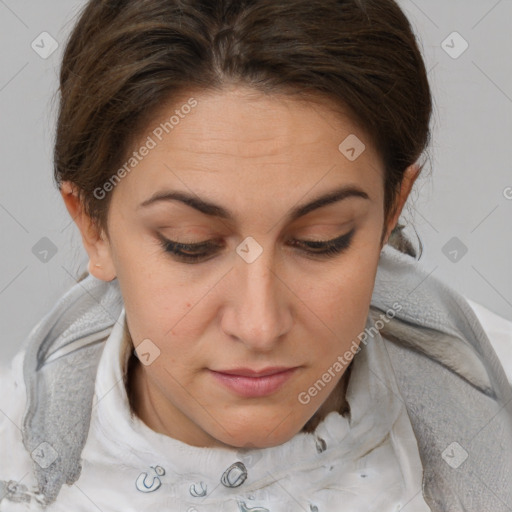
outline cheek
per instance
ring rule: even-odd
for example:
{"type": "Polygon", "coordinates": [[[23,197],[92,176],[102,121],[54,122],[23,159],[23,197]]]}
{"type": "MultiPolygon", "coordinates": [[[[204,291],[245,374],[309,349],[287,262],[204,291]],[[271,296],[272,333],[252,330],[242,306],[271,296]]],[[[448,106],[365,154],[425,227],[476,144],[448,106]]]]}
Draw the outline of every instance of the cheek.
{"type": "Polygon", "coordinates": [[[304,302],[326,326],[334,333],[342,333],[364,328],[373,291],[378,263],[378,255],[369,252],[365,254],[356,252],[344,256],[330,269],[329,273],[301,292],[301,296],[305,298],[304,302]]]}
{"type": "Polygon", "coordinates": [[[144,340],[150,340],[158,349],[159,357],[148,371],[157,379],[169,380],[169,374],[186,375],[187,371],[204,364],[204,347],[196,340],[201,340],[205,321],[203,303],[205,294],[203,286],[192,287],[179,284],[180,278],[171,274],[168,268],[166,273],[159,274],[153,265],[150,272],[147,268],[139,268],[139,272],[128,272],[124,281],[120,281],[129,330],[135,347],[144,340]]]}
{"type": "Polygon", "coordinates": [[[153,238],[146,234],[142,234],[138,238],[136,230],[125,236],[117,236],[115,243],[115,254],[117,275],[128,319],[130,319],[130,329],[134,336],[134,340],[154,336],[160,337],[171,329],[192,308],[196,301],[194,297],[198,295],[190,285],[191,281],[185,278],[177,265],[172,263],[163,250],[153,238]]]}

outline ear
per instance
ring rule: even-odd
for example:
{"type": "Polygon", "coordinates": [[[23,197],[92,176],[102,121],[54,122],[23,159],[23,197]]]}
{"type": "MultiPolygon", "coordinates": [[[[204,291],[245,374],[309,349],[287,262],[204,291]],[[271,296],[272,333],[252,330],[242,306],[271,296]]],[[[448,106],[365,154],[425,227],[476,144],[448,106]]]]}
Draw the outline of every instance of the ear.
{"type": "Polygon", "coordinates": [[[400,193],[396,199],[395,211],[389,220],[385,238],[382,247],[386,244],[393,230],[396,226],[404,206],[415,182],[420,173],[421,167],[416,163],[405,169],[403,180],[402,180],[400,193]]]}
{"type": "Polygon", "coordinates": [[[70,216],[78,227],[80,231],[84,247],[89,256],[88,272],[100,280],[111,281],[116,278],[116,272],[111,253],[111,249],[109,241],[106,235],[102,232],[100,233],[96,225],[84,211],[75,186],[69,181],[62,182],[60,192],[70,216]]]}

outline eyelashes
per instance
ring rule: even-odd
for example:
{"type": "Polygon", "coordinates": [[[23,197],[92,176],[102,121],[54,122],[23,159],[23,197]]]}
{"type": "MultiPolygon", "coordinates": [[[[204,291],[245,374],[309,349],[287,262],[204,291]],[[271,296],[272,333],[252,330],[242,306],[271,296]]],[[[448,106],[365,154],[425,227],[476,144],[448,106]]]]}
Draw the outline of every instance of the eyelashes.
{"type": "MultiPolygon", "coordinates": [[[[198,263],[210,258],[217,252],[223,247],[214,240],[207,240],[202,242],[191,244],[184,244],[177,241],[170,240],[158,234],[159,241],[164,251],[169,254],[178,261],[189,263],[198,263]]],[[[349,232],[334,239],[326,241],[296,240],[292,240],[290,244],[310,258],[332,258],[348,250],[351,245],[352,240],[355,233],[355,228],[349,232]]]]}
{"type": "Polygon", "coordinates": [[[161,244],[163,247],[165,252],[169,253],[176,258],[176,259],[194,263],[200,260],[208,258],[217,251],[221,249],[221,246],[210,240],[194,244],[185,244],[160,237],[161,239],[161,244]]]}
{"type": "Polygon", "coordinates": [[[297,247],[302,251],[314,256],[315,255],[323,257],[332,257],[342,253],[350,247],[353,236],[356,233],[354,228],[350,232],[334,239],[327,241],[311,241],[293,240],[291,245],[297,247]]]}

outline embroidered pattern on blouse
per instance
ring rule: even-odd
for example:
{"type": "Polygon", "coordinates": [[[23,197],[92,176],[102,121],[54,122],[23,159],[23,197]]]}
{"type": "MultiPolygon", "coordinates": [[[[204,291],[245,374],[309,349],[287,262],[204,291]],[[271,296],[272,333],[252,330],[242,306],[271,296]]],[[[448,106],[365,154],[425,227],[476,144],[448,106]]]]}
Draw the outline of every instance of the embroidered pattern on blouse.
{"type": "Polygon", "coordinates": [[[270,510],[266,508],[260,507],[248,508],[245,502],[240,501],[238,502],[239,510],[241,512],[270,512],[270,510]]]}
{"type": "Polygon", "coordinates": [[[136,481],[136,488],[140,491],[146,493],[153,492],[160,488],[162,484],[160,478],[161,476],[165,475],[165,469],[160,466],[151,466],[150,475],[147,471],[140,474],[136,481]]]}
{"type": "Polygon", "coordinates": [[[207,487],[202,480],[199,484],[199,488],[202,490],[198,490],[197,485],[195,484],[191,484],[189,491],[192,497],[202,497],[206,496],[207,492],[207,487]]]}
{"type": "MultiPolygon", "coordinates": [[[[146,493],[154,492],[162,486],[161,477],[166,474],[165,468],[158,466],[151,466],[149,471],[142,472],[138,477],[136,481],[136,488],[140,491],[146,493]]],[[[223,473],[220,478],[220,482],[227,488],[236,488],[241,486],[246,480],[248,476],[247,468],[243,462],[237,461],[229,466],[223,473]]],[[[208,492],[208,487],[204,480],[190,484],[189,492],[192,497],[197,498],[205,497],[208,492]]],[[[237,503],[239,512],[271,512],[270,509],[260,506],[251,507],[244,501],[237,499],[237,503]]],[[[322,438],[316,435],[315,442],[316,449],[318,453],[324,452],[327,448],[327,442],[322,438]]],[[[309,503],[309,512],[319,512],[318,506],[309,503]]]]}
{"type": "Polygon", "coordinates": [[[317,437],[316,442],[316,448],[318,453],[320,453],[324,452],[327,448],[327,447],[326,443],[324,439],[320,437],[317,437]]]}
{"type": "Polygon", "coordinates": [[[239,487],[246,480],[248,475],[247,470],[245,466],[242,462],[236,462],[229,467],[223,474],[221,478],[221,482],[225,487],[232,488],[239,487]]]}

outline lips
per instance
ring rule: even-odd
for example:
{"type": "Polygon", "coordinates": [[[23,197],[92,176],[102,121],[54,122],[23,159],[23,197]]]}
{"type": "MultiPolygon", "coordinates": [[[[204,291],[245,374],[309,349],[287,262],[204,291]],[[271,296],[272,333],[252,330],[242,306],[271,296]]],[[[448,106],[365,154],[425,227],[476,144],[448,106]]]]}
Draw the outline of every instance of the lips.
{"type": "Polygon", "coordinates": [[[242,368],[219,371],[210,370],[211,375],[214,377],[215,381],[221,384],[226,388],[242,397],[249,398],[254,398],[268,396],[278,391],[297,371],[298,367],[292,368],[274,367],[264,369],[257,371],[250,369],[242,368]]]}
{"type": "Polygon", "coordinates": [[[293,367],[269,367],[259,370],[255,370],[248,368],[240,368],[228,370],[216,370],[216,372],[228,375],[247,377],[262,377],[272,375],[293,369],[293,367]]]}

